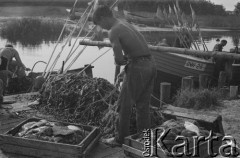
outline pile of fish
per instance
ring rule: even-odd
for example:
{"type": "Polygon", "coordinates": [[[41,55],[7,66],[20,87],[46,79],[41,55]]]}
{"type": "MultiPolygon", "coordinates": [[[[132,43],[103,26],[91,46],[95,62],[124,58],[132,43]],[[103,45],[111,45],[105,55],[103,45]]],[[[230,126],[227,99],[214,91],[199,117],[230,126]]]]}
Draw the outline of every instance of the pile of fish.
{"type": "Polygon", "coordinates": [[[41,121],[36,121],[28,122],[22,126],[20,130],[17,132],[15,136],[30,139],[34,139],[52,142],[70,144],[75,145],[80,143],[86,136],[85,130],[80,127],[72,125],[65,126],[62,123],[50,122],[46,120],[39,120],[41,121]]]}

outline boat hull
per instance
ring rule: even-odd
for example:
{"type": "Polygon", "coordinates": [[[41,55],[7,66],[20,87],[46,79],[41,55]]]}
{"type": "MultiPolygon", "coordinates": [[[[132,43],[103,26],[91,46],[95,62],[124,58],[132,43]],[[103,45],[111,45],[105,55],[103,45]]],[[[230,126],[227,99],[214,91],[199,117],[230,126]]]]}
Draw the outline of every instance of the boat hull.
{"type": "Polygon", "coordinates": [[[180,78],[188,76],[192,76],[196,79],[202,74],[206,74],[210,76],[212,76],[214,72],[214,63],[211,61],[190,56],[186,55],[182,55],[173,53],[163,53],[155,51],[152,51],[152,55],[154,56],[155,62],[158,70],[163,72],[167,73],[180,77],[180,78]]]}
{"type": "Polygon", "coordinates": [[[162,27],[164,24],[164,22],[155,16],[151,17],[145,17],[138,15],[136,15],[136,14],[125,11],[124,12],[124,20],[125,18],[128,22],[133,23],[145,25],[150,26],[155,26],[160,27],[158,26],[162,27]]]}
{"type": "MultiPolygon", "coordinates": [[[[195,86],[198,86],[199,75],[204,74],[209,75],[212,80],[213,78],[215,66],[213,62],[208,60],[202,59],[199,58],[186,55],[182,55],[169,52],[170,53],[163,52],[151,51],[152,55],[153,55],[157,70],[157,74],[154,85],[154,89],[153,94],[156,98],[160,99],[160,83],[165,82],[171,83],[171,94],[172,96],[176,94],[177,90],[181,87],[181,81],[183,77],[192,76],[195,82],[195,86]]],[[[153,99],[152,104],[155,105],[159,105],[159,101],[155,99],[153,99]]]]}
{"type": "MultiPolygon", "coordinates": [[[[42,72],[30,72],[27,76],[19,78],[18,77],[14,78],[10,78],[8,84],[8,86],[6,90],[6,95],[12,95],[22,93],[26,93],[31,91],[34,84],[34,82],[37,77],[42,75],[42,72]]],[[[94,67],[90,65],[91,66],[85,65],[85,66],[80,68],[69,70],[68,69],[67,73],[78,73],[82,71],[84,71],[89,77],[93,77],[92,67],[93,69],[94,67]]],[[[50,74],[56,74],[59,72],[55,72],[55,71],[50,74]]]]}

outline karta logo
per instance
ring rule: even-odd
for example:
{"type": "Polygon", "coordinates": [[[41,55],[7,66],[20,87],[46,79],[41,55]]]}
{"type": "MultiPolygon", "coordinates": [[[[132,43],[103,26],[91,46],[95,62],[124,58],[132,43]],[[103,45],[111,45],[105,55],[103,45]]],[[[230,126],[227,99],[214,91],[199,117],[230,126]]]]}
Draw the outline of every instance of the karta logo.
{"type": "Polygon", "coordinates": [[[143,156],[146,157],[159,157],[159,153],[160,154],[164,153],[166,156],[177,157],[189,156],[194,157],[200,157],[200,149],[203,144],[204,144],[205,148],[205,152],[207,152],[207,156],[214,157],[220,155],[224,157],[237,157],[240,153],[239,154],[240,151],[236,144],[236,140],[231,136],[224,136],[214,135],[212,131],[209,131],[209,135],[207,137],[201,136],[197,136],[187,137],[179,135],[178,135],[172,140],[174,145],[170,145],[165,143],[170,141],[165,139],[170,135],[170,131],[171,129],[166,130],[162,128],[156,128],[158,129],[151,130],[149,129],[144,131],[144,147],[143,156]],[[215,145],[219,146],[219,148],[214,150],[213,151],[215,145]],[[207,150],[206,148],[207,145],[207,150]]]}

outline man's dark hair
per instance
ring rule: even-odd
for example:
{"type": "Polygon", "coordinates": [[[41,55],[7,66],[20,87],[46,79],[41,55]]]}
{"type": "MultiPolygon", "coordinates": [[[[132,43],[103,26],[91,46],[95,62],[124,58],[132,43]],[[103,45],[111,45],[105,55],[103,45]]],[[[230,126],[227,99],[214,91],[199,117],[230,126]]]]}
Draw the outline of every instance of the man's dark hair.
{"type": "Polygon", "coordinates": [[[96,25],[101,18],[104,17],[113,17],[113,14],[111,10],[108,6],[104,5],[100,5],[100,7],[99,5],[95,11],[94,10],[93,17],[93,23],[96,25]]]}
{"type": "Polygon", "coordinates": [[[13,48],[13,45],[11,44],[6,44],[5,47],[12,48],[13,48]]]}
{"type": "Polygon", "coordinates": [[[227,43],[227,40],[221,40],[221,43],[227,43]]]}

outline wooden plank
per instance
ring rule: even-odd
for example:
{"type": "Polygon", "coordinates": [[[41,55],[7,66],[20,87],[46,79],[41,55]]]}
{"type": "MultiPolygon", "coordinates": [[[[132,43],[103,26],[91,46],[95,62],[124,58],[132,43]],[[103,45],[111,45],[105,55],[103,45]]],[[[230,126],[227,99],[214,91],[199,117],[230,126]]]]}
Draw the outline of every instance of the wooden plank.
{"type": "MultiPolygon", "coordinates": [[[[142,158],[143,157],[142,152],[143,154],[143,150],[144,144],[135,140],[135,136],[138,136],[138,134],[137,134],[130,136],[124,139],[128,142],[123,145],[123,148],[126,153],[126,155],[130,155],[138,158],[142,158]]],[[[199,147],[199,158],[207,158],[208,156],[208,143],[207,141],[201,142],[200,140],[199,144],[198,149],[199,147]]],[[[222,136],[221,136],[218,141],[213,141],[213,150],[215,153],[219,151],[218,150],[222,143],[222,136]]],[[[157,151],[154,146],[153,152],[154,151],[156,151],[155,156],[163,158],[167,158],[170,156],[168,156],[160,149],[162,148],[157,148],[157,151]]],[[[190,142],[189,147],[189,152],[192,153],[196,149],[193,145],[193,142],[190,142]]],[[[181,157],[186,158],[189,156],[184,155],[181,157]]],[[[174,155],[173,157],[175,157],[174,155]]]]}
{"type": "Polygon", "coordinates": [[[38,140],[32,140],[24,138],[16,137],[5,135],[0,134],[0,143],[2,144],[6,144],[14,146],[14,145],[23,147],[24,148],[29,148],[29,147],[41,150],[45,150],[45,152],[49,150],[49,151],[53,151],[57,152],[63,150],[64,148],[64,152],[67,153],[71,154],[72,153],[79,153],[83,152],[81,146],[68,145],[66,144],[56,143],[44,141],[38,140]]]}
{"type": "Polygon", "coordinates": [[[89,155],[93,148],[96,147],[97,144],[101,136],[101,134],[97,134],[99,135],[95,137],[96,138],[91,141],[91,142],[86,148],[83,154],[85,156],[89,155]]]}
{"type": "Polygon", "coordinates": [[[214,132],[219,133],[223,135],[225,134],[223,129],[222,122],[222,117],[221,115],[197,111],[183,108],[175,107],[167,104],[166,109],[165,108],[162,112],[164,116],[170,119],[171,118],[175,119],[178,118],[182,118],[187,119],[194,120],[198,122],[200,126],[204,127],[208,130],[212,130],[214,132]]]}
{"type": "Polygon", "coordinates": [[[0,144],[1,149],[8,153],[13,153],[23,155],[36,157],[43,158],[49,157],[54,158],[75,158],[81,155],[81,153],[77,154],[65,153],[64,150],[65,152],[64,148],[59,148],[59,150],[57,151],[46,150],[39,148],[32,148],[28,146],[29,147],[22,146],[15,144],[16,145],[8,144],[0,144]]]}
{"type": "Polygon", "coordinates": [[[30,93],[26,93],[18,94],[14,95],[4,96],[4,100],[7,101],[15,101],[21,99],[31,99],[32,97],[40,95],[39,92],[32,92],[30,93]]]}
{"type": "MultiPolygon", "coordinates": [[[[196,50],[181,48],[172,47],[154,46],[150,45],[148,46],[151,51],[155,51],[165,53],[170,52],[178,54],[191,55],[197,55],[201,57],[213,57],[218,58],[231,59],[240,60],[240,54],[239,54],[224,52],[208,51],[196,50]]],[[[100,41],[90,41],[84,40],[86,41],[81,41],[80,44],[83,45],[96,46],[111,47],[111,46],[110,42],[100,41]]]]}
{"type": "Polygon", "coordinates": [[[0,130],[0,134],[6,133],[7,131],[12,130],[15,126],[19,124],[19,122],[12,122],[14,123],[3,125],[5,126],[1,126],[0,130]]]}
{"type": "Polygon", "coordinates": [[[142,151],[134,148],[130,146],[124,145],[124,143],[122,147],[124,151],[128,152],[127,154],[128,156],[128,154],[132,156],[136,155],[135,156],[141,157],[139,158],[144,158],[143,154],[142,156],[142,151]],[[130,154],[134,154],[135,155],[132,155],[130,154]]]}
{"type": "MultiPolygon", "coordinates": [[[[108,157],[117,158],[117,155],[123,155],[123,149],[119,147],[117,147],[113,148],[105,145],[106,144],[100,143],[99,144],[90,154],[85,157],[88,158],[106,158],[108,157]]],[[[122,157],[123,156],[119,157],[122,158],[122,157]]]]}
{"type": "Polygon", "coordinates": [[[198,111],[191,109],[184,108],[172,106],[173,105],[167,105],[163,106],[165,107],[164,111],[168,111],[176,116],[179,116],[179,115],[173,113],[177,113],[181,114],[180,116],[183,116],[189,118],[201,120],[208,122],[211,122],[215,121],[218,116],[221,116],[218,114],[216,114],[208,112],[207,113],[205,112],[198,111]],[[185,112],[185,116],[184,114],[185,112]]]}

